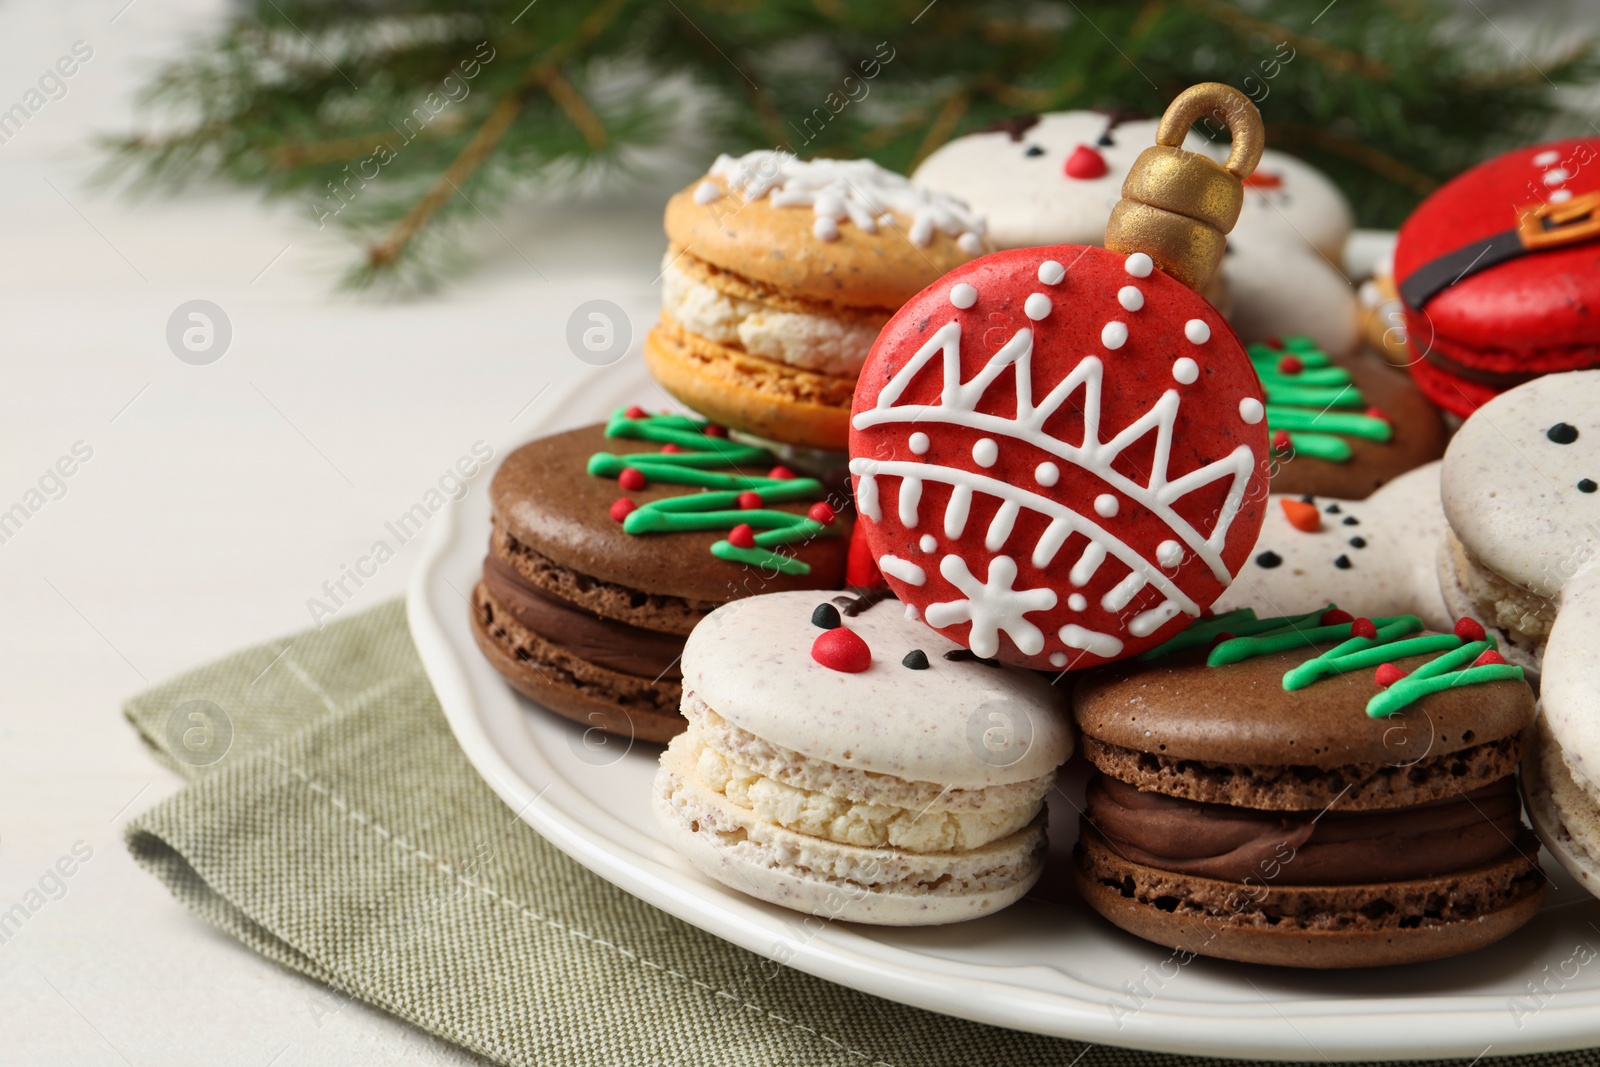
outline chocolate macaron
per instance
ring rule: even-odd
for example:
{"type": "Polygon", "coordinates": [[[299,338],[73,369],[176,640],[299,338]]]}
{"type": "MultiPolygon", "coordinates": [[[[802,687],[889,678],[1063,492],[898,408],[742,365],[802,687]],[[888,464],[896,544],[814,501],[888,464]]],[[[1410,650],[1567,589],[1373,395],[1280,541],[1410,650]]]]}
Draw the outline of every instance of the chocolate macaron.
{"type": "Polygon", "coordinates": [[[1533,721],[1533,696],[1518,667],[1504,663],[1479,624],[1463,618],[1452,633],[1429,633],[1415,615],[1356,620],[1332,607],[1296,617],[1259,619],[1249,609],[1205,620],[1142,657],[1083,676],[1073,697],[1084,753],[1100,772],[1091,779],[1075,859],[1076,883],[1087,904],[1124,930],[1179,951],[1248,962],[1312,968],[1360,967],[1435,959],[1470,951],[1508,935],[1537,913],[1546,882],[1537,864],[1538,843],[1524,826],[1514,778],[1523,732],[1533,721]]]}
{"type": "Polygon", "coordinates": [[[508,455],[491,482],[492,530],[483,576],[472,596],[474,634],[483,653],[519,692],[561,715],[615,734],[663,742],[682,730],[680,657],[687,636],[711,610],[742,596],[785,590],[838,588],[844,577],[850,523],[819,481],[796,476],[759,448],[728,440],[722,428],[677,415],[652,415],[634,408],[594,425],[535,440],[508,455]]]}

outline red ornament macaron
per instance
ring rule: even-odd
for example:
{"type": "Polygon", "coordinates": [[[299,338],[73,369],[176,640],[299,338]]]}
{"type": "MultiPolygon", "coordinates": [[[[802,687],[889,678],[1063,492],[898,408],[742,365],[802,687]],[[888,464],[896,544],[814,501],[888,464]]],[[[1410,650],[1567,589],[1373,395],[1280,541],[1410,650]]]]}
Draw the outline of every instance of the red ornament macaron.
{"type": "Polygon", "coordinates": [[[907,304],[884,328],[868,359],[855,394],[850,449],[859,523],[888,584],[934,628],[983,656],[1040,669],[1080,667],[1116,660],[1154,646],[1200,615],[1247,561],[1262,524],[1269,450],[1262,392],[1242,346],[1219,314],[1197,294],[1153,266],[1150,256],[1073,245],[998,252],[957,269],[907,304]]]}
{"type": "Polygon", "coordinates": [[[1456,177],[1427,198],[1401,227],[1394,257],[1394,278],[1404,305],[1412,374],[1423,391],[1439,406],[1464,417],[1502,391],[1543,374],[1600,367],[1600,166],[1600,136],[1528,146],[1494,158],[1456,177]]]}

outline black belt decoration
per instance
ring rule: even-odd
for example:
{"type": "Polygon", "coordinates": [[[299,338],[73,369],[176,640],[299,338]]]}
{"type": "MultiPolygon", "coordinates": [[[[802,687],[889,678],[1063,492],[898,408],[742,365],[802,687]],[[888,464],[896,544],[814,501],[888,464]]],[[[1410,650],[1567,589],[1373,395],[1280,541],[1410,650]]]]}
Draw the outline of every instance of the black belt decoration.
{"type": "Polygon", "coordinates": [[[1600,193],[1588,193],[1560,203],[1542,203],[1524,210],[1516,227],[1481,239],[1427,262],[1413,271],[1399,287],[1400,296],[1407,307],[1418,310],[1439,293],[1462,280],[1498,264],[1532,253],[1600,237],[1600,193]]]}

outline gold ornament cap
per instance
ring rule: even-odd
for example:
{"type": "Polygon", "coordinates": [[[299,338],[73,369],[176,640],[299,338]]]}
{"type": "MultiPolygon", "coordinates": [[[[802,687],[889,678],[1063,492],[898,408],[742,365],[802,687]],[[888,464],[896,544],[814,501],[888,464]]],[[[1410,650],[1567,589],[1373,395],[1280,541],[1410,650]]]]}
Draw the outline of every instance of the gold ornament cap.
{"type": "Polygon", "coordinates": [[[1243,198],[1243,181],[1258,165],[1266,142],[1262,120],[1253,102],[1238,90],[1220,83],[1204,83],[1188,88],[1171,102],[1158,127],[1157,144],[1141,153],[1124,182],[1121,199],[1112,212],[1106,228],[1105,247],[1122,253],[1145,252],[1160,269],[1192,288],[1201,290],[1219,269],[1226,244],[1226,235],[1237,221],[1243,198]],[[1208,115],[1217,115],[1232,133],[1232,148],[1224,164],[1180,147],[1193,123],[1208,115]]]}

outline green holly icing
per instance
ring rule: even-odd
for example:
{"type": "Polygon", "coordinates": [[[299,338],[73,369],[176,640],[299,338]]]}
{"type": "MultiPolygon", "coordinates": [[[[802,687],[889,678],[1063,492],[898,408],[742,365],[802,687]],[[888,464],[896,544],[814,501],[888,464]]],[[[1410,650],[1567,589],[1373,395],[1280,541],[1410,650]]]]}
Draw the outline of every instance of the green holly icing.
{"type": "Polygon", "coordinates": [[[1347,462],[1353,454],[1346,436],[1387,443],[1392,437],[1393,429],[1385,419],[1366,414],[1368,403],[1345,368],[1335,365],[1310,337],[1294,336],[1283,339],[1281,350],[1261,343],[1246,347],[1266,394],[1265,408],[1269,435],[1276,441],[1280,431],[1287,434],[1289,446],[1295,453],[1334,462],[1347,462]],[[1285,357],[1297,358],[1302,368],[1292,373],[1280,369],[1285,357]]]}
{"type": "Polygon", "coordinates": [[[789,576],[810,574],[810,565],[788,554],[774,550],[781,546],[839,533],[838,526],[773,508],[740,508],[739,496],[751,491],[766,505],[825,499],[823,483],[811,478],[781,478],[744,473],[740,468],[748,466],[770,469],[778,463],[772,454],[761,448],[705,434],[708,423],[684,416],[666,414],[632,417],[619,408],[606,423],[606,437],[648,441],[677,448],[671,452],[616,454],[602,451],[589,457],[586,470],[592,475],[615,478],[628,468],[638,470],[651,483],[696,487],[701,491],[647,502],[627,514],[621,526],[630,535],[730,529],[744,523],[755,529],[753,548],[739,548],[723,538],[709,548],[715,557],[725,560],[772,568],[789,576]]]}
{"type": "Polygon", "coordinates": [[[1496,647],[1492,636],[1472,642],[1456,634],[1423,634],[1424,622],[1414,614],[1372,618],[1375,637],[1353,636],[1354,621],[1324,624],[1319,621],[1336,607],[1330,603],[1326,608],[1298,616],[1258,618],[1252,609],[1242,609],[1200,621],[1161,645],[1140,655],[1146,661],[1187,649],[1211,645],[1206,665],[1219,667],[1270,654],[1335,642],[1333,647],[1291,668],[1282,678],[1284,690],[1299,690],[1333,675],[1374,668],[1409,657],[1441,653],[1371,698],[1365,707],[1369,717],[1380,718],[1395,714],[1428,694],[1463,685],[1524,678],[1523,668],[1508,663],[1473,664],[1483,653],[1496,647]]]}

